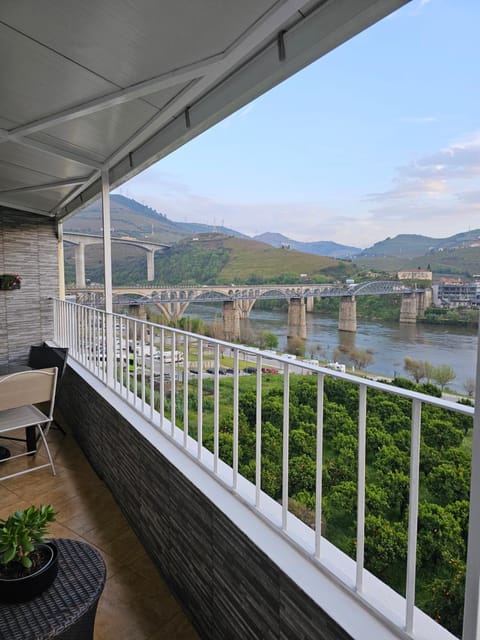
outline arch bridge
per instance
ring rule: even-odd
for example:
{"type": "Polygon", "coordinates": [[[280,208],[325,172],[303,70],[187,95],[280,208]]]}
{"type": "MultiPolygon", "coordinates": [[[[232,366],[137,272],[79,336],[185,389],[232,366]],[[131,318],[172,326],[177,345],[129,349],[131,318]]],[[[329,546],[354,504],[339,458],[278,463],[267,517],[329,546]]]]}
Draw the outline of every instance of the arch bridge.
{"type": "MultiPolygon", "coordinates": [[[[117,287],[113,289],[113,303],[142,307],[147,304],[155,304],[166,318],[178,321],[191,303],[203,303],[222,302],[225,339],[237,339],[240,335],[240,320],[248,318],[256,301],[262,299],[287,299],[289,303],[288,314],[289,335],[306,338],[306,311],[312,311],[314,298],[341,297],[339,316],[339,330],[355,332],[356,328],[356,297],[367,295],[388,295],[399,294],[403,296],[400,318],[401,322],[415,323],[418,315],[422,315],[426,307],[431,305],[432,297],[430,289],[416,289],[398,281],[369,281],[350,285],[330,284],[257,285],[231,286],[180,286],[172,287],[150,286],[135,286],[117,287]]],[[[78,302],[102,307],[104,300],[103,289],[90,287],[70,289],[69,294],[75,294],[78,302]]]]}

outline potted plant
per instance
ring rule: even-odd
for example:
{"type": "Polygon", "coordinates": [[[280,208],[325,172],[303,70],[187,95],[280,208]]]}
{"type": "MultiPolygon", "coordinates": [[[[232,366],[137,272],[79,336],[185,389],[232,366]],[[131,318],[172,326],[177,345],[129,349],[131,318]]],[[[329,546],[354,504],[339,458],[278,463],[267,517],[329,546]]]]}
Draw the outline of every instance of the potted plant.
{"type": "Polygon", "coordinates": [[[21,277],[16,274],[2,274],[0,277],[0,290],[9,290],[20,289],[21,283],[21,277]]]}
{"type": "Polygon", "coordinates": [[[52,505],[42,505],[38,507],[32,506],[25,510],[19,510],[12,514],[5,520],[0,520],[0,600],[11,602],[21,602],[31,599],[49,587],[55,579],[58,569],[58,552],[56,547],[52,542],[43,539],[47,532],[47,525],[55,519],[55,512],[52,505]]]}

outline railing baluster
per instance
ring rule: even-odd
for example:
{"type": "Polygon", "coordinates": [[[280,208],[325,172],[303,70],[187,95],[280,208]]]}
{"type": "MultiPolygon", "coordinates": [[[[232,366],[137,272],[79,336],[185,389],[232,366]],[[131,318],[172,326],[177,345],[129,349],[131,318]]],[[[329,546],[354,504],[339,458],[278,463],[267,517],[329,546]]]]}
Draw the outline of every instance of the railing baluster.
{"type": "Polygon", "coordinates": [[[284,387],[283,410],[283,431],[282,454],[282,529],[286,532],[287,526],[288,515],[289,481],[289,471],[288,467],[289,463],[289,396],[290,392],[289,385],[289,366],[286,362],[284,365],[284,387]]]}
{"type": "Polygon", "coordinates": [[[416,560],[418,517],[419,485],[420,438],[421,426],[421,416],[422,404],[420,399],[413,399],[412,404],[412,425],[411,442],[410,475],[409,510],[408,533],[407,568],[406,589],[406,632],[413,634],[416,576],[416,560]]]}
{"type": "Polygon", "coordinates": [[[137,357],[137,351],[138,329],[138,323],[135,319],[133,322],[133,340],[132,338],[133,346],[133,369],[132,373],[133,377],[133,390],[134,396],[133,401],[134,407],[137,407],[138,399],[138,380],[137,357]]]}
{"type": "Polygon", "coordinates": [[[171,332],[171,395],[171,436],[173,437],[175,432],[176,410],[176,389],[175,362],[176,340],[176,336],[175,332],[171,332]]]}
{"type": "Polygon", "coordinates": [[[315,505],[315,558],[320,559],[321,544],[322,510],[322,498],[323,458],[323,428],[324,406],[324,374],[318,374],[317,381],[317,408],[316,443],[316,482],[315,505]]]}
{"type": "Polygon", "coordinates": [[[201,340],[197,340],[197,415],[197,456],[200,461],[202,457],[203,441],[203,345],[201,340]]]}
{"type": "Polygon", "coordinates": [[[160,334],[160,353],[161,355],[160,360],[159,401],[160,429],[164,429],[165,400],[165,394],[164,377],[165,371],[164,364],[165,342],[165,330],[161,327],[160,334]]]}
{"type": "Polygon", "coordinates": [[[183,402],[184,444],[185,449],[188,445],[189,423],[189,419],[188,412],[189,408],[188,393],[188,357],[189,345],[188,336],[184,334],[184,352],[183,375],[184,385],[183,398],[183,402]]]}
{"type": "MultiPolygon", "coordinates": [[[[219,381],[217,377],[214,381],[214,472],[218,474],[219,450],[219,381]]],[[[217,359],[219,350],[219,345],[215,343],[215,357],[217,359]]],[[[234,376],[239,374],[234,368],[234,376]]]]}
{"type": "Polygon", "coordinates": [[[356,557],[356,591],[361,592],[363,587],[364,550],[365,540],[365,483],[366,461],[366,419],[367,389],[366,385],[360,383],[359,390],[358,438],[358,467],[357,490],[357,534],[356,557]]]}
{"type": "Polygon", "coordinates": [[[149,332],[150,340],[149,338],[150,356],[150,375],[149,379],[150,413],[150,420],[153,421],[154,411],[154,406],[155,392],[154,388],[155,374],[155,327],[151,323],[149,332]]]}
{"type": "Polygon", "coordinates": [[[145,374],[145,367],[146,363],[145,356],[145,324],[142,322],[140,326],[140,336],[141,342],[140,346],[141,354],[141,373],[140,371],[141,379],[141,402],[142,412],[146,411],[145,410],[145,374]]]}
{"type": "MultiPolygon", "coordinates": [[[[239,351],[237,347],[234,351],[234,370],[233,393],[233,489],[236,491],[238,487],[238,471],[239,449],[239,423],[238,421],[239,403],[239,351]]],[[[215,374],[217,378],[218,375],[218,370],[216,365],[215,374]]]]}
{"type": "Polygon", "coordinates": [[[261,492],[261,462],[262,440],[262,385],[261,362],[261,357],[257,355],[257,368],[256,391],[256,447],[255,470],[255,483],[256,487],[255,496],[255,503],[257,508],[260,508],[261,492]]]}

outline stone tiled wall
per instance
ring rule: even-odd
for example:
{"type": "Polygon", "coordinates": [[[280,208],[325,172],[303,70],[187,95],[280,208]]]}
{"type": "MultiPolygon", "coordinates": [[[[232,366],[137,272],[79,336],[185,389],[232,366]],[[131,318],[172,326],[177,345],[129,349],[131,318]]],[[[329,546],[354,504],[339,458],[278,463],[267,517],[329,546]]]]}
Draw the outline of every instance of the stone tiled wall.
{"type": "Polygon", "coordinates": [[[22,276],[21,289],[10,291],[0,291],[0,369],[4,371],[26,363],[30,344],[39,344],[53,337],[53,303],[51,298],[58,297],[57,243],[54,222],[46,217],[0,208],[0,274],[13,273],[22,276]]]}
{"type": "Polygon", "coordinates": [[[103,478],[151,557],[180,601],[202,638],[206,640],[346,640],[350,637],[327,615],[197,488],[122,416],[76,373],[69,368],[62,384],[59,405],[62,416],[72,430],[97,473],[103,478]]]}

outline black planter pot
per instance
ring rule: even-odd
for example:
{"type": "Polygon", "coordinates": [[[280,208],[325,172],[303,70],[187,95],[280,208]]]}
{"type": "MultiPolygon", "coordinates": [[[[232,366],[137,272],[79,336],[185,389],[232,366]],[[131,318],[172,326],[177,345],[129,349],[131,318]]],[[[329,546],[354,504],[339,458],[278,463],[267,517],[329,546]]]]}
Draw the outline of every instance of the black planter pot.
{"type": "Polygon", "coordinates": [[[47,562],[34,573],[18,578],[4,578],[0,576],[0,600],[4,602],[17,603],[28,601],[41,593],[51,586],[57,575],[58,569],[58,551],[56,546],[53,542],[37,545],[46,548],[51,557],[47,562]]]}

